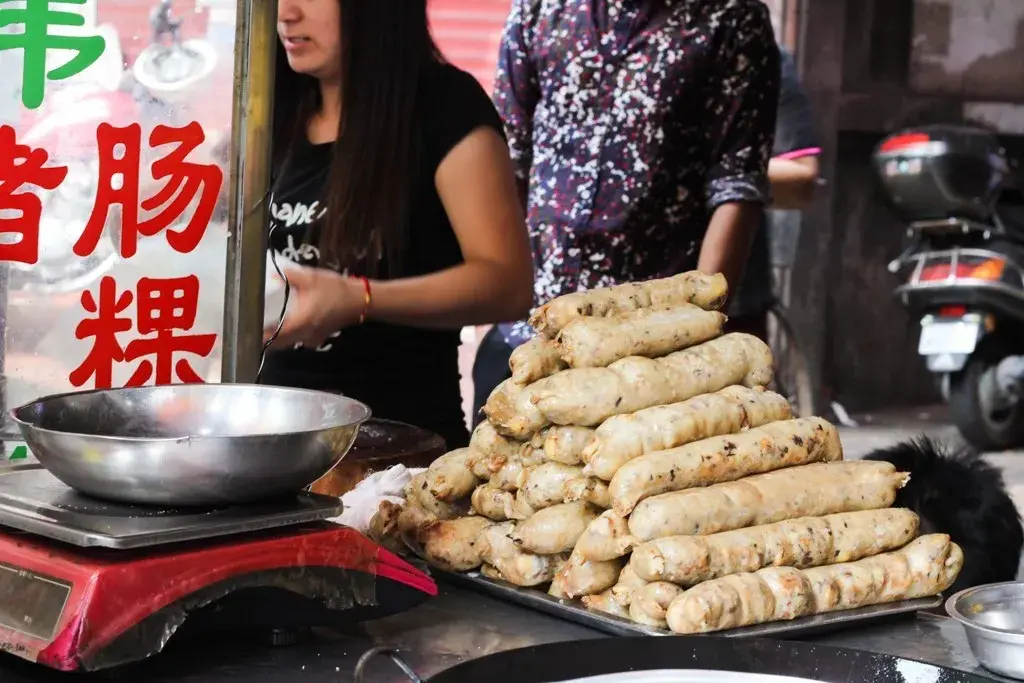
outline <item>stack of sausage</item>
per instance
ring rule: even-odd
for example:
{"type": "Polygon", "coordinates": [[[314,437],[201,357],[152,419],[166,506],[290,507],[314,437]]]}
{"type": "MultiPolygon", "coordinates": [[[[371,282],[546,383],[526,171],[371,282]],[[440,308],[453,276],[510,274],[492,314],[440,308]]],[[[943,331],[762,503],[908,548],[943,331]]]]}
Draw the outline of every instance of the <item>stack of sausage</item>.
{"type": "Polygon", "coordinates": [[[379,542],[406,545],[435,566],[448,571],[476,571],[521,586],[548,586],[552,596],[677,633],[702,633],[938,594],[951,585],[962,566],[962,551],[943,534],[918,536],[919,519],[910,511],[890,507],[909,477],[886,462],[844,461],[836,427],[817,417],[794,419],[787,399],[763,388],[771,381],[773,357],[765,342],[747,334],[723,334],[726,283],[722,277],[687,272],[673,278],[566,295],[538,309],[531,320],[538,337],[515,351],[511,360],[512,378],[494,391],[485,408],[487,419],[475,430],[469,448],[448,453],[410,483],[404,507],[384,503],[374,519],[371,533],[379,542]]]}

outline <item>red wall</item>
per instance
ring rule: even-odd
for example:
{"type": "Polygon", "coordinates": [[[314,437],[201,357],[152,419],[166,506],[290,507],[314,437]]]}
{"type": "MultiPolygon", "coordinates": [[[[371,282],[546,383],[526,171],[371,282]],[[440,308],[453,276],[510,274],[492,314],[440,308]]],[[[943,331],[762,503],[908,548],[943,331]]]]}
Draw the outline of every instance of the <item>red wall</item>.
{"type": "Polygon", "coordinates": [[[501,34],[512,0],[431,0],[430,13],[434,36],[440,48],[451,62],[475,75],[489,92],[493,84],[497,52],[501,34]]]}

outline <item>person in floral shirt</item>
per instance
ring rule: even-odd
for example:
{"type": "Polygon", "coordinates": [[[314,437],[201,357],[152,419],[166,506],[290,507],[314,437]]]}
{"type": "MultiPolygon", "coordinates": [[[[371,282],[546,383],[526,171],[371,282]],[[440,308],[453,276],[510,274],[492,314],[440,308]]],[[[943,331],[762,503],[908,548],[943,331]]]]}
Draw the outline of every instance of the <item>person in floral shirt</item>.
{"type": "MultiPolygon", "coordinates": [[[[766,170],[772,151],[779,86],[780,60],[768,9],[757,0],[514,0],[501,43],[494,98],[503,120],[527,215],[535,268],[535,305],[574,291],[663,277],[694,269],[725,274],[730,283],[739,282],[769,194],[766,170]]],[[[508,376],[508,354],[532,334],[524,320],[497,325],[483,338],[473,370],[476,414],[493,388],[508,376]]]]}

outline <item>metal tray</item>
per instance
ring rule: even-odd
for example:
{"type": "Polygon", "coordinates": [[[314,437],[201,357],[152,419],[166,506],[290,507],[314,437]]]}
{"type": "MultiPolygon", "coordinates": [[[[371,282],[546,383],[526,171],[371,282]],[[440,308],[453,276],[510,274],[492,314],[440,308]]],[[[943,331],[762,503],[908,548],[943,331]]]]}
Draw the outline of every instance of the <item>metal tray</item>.
{"type": "MultiPolygon", "coordinates": [[[[560,600],[538,590],[519,587],[505,582],[489,579],[476,572],[458,574],[433,570],[444,581],[470,588],[497,598],[518,604],[613,635],[624,636],[648,635],[653,636],[672,636],[670,631],[643,625],[608,614],[590,610],[577,602],[560,600]]],[[[784,637],[809,636],[911,616],[918,611],[932,609],[943,605],[941,596],[932,597],[842,611],[783,622],[776,622],[726,631],[714,634],[729,637],[784,637]]]]}

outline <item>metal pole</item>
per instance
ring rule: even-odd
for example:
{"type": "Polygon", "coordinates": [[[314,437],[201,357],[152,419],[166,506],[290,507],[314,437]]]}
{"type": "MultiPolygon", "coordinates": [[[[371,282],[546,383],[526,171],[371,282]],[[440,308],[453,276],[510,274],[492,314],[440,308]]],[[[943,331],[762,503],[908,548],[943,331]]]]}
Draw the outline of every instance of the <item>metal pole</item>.
{"type": "Polygon", "coordinates": [[[222,382],[251,382],[255,380],[261,358],[265,275],[269,211],[268,198],[270,183],[272,115],[276,45],[276,0],[238,0],[236,23],[229,218],[230,231],[228,241],[223,338],[222,382]]]}

